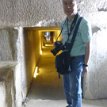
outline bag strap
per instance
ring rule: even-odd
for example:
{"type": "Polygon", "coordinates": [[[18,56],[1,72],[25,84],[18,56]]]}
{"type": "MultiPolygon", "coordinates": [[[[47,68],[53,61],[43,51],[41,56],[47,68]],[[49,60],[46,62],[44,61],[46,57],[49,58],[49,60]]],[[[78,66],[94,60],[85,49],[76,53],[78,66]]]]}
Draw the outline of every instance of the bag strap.
{"type": "MultiPolygon", "coordinates": [[[[70,51],[71,51],[76,37],[80,23],[82,19],[82,18],[81,16],[78,20],[74,30],[72,39],[71,40],[71,44],[70,48],[68,52],[70,53],[70,51]]],[[[58,78],[60,79],[60,74],[58,74],[58,78]]],[[[63,29],[62,29],[59,36],[61,35],[63,29]]]]}
{"type": "Polygon", "coordinates": [[[74,18],[74,19],[71,24],[70,26],[70,30],[69,32],[68,23],[68,17],[67,20],[67,27],[68,37],[67,41],[69,41],[69,39],[71,35],[71,34],[73,31],[76,25],[77,19],[78,21],[79,14],[77,13],[74,18]]]}
{"type": "Polygon", "coordinates": [[[72,40],[71,38],[71,43],[68,53],[69,51],[69,54],[72,49],[76,36],[78,31],[79,25],[82,19],[82,18],[81,16],[78,20],[74,30],[72,40]]]}
{"type": "MultiPolygon", "coordinates": [[[[71,34],[76,22],[78,18],[79,14],[77,12],[76,16],[75,16],[73,21],[70,27],[70,32],[68,36],[68,40],[69,38],[69,37],[71,34]]],[[[56,39],[56,42],[61,35],[63,30],[63,28],[64,24],[67,23],[68,23],[68,18],[65,19],[67,20],[65,20],[61,29],[60,33],[56,39]]],[[[68,27],[68,26],[67,25],[67,27],[68,27]]]]}
{"type": "MultiPolygon", "coordinates": [[[[63,30],[63,26],[62,26],[61,30],[59,34],[56,39],[57,42],[58,39],[61,35],[63,30]]],[[[65,21],[68,19],[65,20],[63,25],[67,22],[65,21]]]]}

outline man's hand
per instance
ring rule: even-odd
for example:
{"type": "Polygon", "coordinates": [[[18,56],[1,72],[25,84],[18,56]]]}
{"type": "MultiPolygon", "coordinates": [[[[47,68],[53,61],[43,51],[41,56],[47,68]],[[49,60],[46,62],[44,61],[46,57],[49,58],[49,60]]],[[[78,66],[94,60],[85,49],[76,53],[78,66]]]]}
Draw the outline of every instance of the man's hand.
{"type": "Polygon", "coordinates": [[[85,67],[83,69],[83,75],[82,73],[83,77],[86,76],[86,75],[88,71],[88,67],[83,66],[85,67]]]}

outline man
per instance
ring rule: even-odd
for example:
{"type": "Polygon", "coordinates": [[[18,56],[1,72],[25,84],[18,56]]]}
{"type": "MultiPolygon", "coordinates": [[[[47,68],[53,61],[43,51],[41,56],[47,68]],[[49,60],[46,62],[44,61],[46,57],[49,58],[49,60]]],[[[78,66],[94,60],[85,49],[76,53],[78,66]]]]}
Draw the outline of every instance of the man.
{"type": "MultiPolygon", "coordinates": [[[[87,65],[89,57],[90,49],[90,40],[92,36],[91,28],[87,21],[86,21],[83,17],[79,26],[78,32],[71,51],[70,53],[70,57],[71,59],[69,69],[69,73],[63,75],[64,89],[65,94],[67,102],[68,105],[65,107],[82,107],[82,100],[81,79],[83,68],[85,72],[86,70],[87,72],[87,65]]],[[[71,30],[70,28],[73,21],[76,15],[78,14],[77,10],[77,0],[62,0],[64,12],[66,14],[67,18],[62,22],[61,27],[63,27],[62,34],[62,41],[64,45],[65,43],[68,39],[68,36],[70,36],[69,38],[72,38],[72,33],[70,32],[71,30]]],[[[79,14],[78,16],[78,20],[80,18],[79,14]]]]}

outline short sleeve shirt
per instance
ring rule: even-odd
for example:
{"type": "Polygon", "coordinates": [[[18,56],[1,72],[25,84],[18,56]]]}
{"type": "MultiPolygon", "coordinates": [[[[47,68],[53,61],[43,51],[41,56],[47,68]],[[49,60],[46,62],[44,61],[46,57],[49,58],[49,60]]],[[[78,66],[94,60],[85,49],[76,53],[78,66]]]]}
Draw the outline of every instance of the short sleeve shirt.
{"type": "MultiPolygon", "coordinates": [[[[87,43],[90,42],[92,35],[91,25],[89,23],[86,19],[82,18],[81,23],[80,23],[78,31],[73,45],[72,49],[70,53],[70,56],[74,56],[85,55],[85,48],[87,43]]],[[[61,25],[63,27],[62,36],[62,42],[64,45],[68,38],[68,30],[70,30],[70,27],[73,20],[69,20],[71,21],[68,21],[68,25],[67,25],[66,21],[63,21],[61,25]],[[68,28],[66,27],[68,26],[68,28]]],[[[69,38],[69,42],[72,38],[73,33],[72,32],[69,38]]]]}

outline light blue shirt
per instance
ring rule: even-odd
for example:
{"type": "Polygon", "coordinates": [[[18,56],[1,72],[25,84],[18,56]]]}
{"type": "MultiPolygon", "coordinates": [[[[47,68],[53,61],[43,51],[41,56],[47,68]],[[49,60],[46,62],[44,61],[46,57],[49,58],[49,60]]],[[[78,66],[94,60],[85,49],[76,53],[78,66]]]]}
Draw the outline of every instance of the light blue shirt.
{"type": "MultiPolygon", "coordinates": [[[[92,36],[92,32],[91,25],[89,23],[86,19],[82,18],[81,23],[80,23],[78,31],[74,42],[73,47],[70,53],[71,56],[74,56],[85,55],[85,48],[87,43],[90,42],[92,36]]],[[[67,24],[64,20],[61,25],[62,27],[63,25],[62,37],[62,41],[64,45],[68,38],[68,30],[69,29],[70,31],[70,27],[73,20],[69,20],[71,21],[68,21],[68,29],[67,29],[67,24]]],[[[71,41],[73,33],[72,35],[72,32],[70,36],[69,43],[71,41]]]]}

